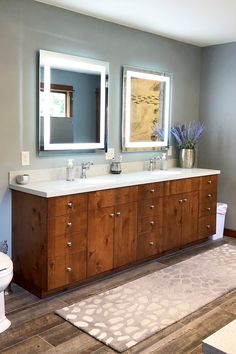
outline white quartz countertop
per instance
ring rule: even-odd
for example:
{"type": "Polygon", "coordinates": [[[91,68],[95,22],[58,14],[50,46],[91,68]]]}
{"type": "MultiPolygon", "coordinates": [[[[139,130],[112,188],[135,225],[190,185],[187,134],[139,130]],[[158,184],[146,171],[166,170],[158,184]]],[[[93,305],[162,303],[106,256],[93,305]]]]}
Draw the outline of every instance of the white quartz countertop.
{"type": "Polygon", "coordinates": [[[15,190],[48,198],[53,197],[75,194],[121,187],[145,184],[148,183],[165,181],[197,177],[217,174],[221,174],[219,170],[205,169],[194,168],[192,169],[172,168],[165,171],[161,170],[149,171],[144,171],[120,174],[121,175],[108,174],[100,176],[95,176],[84,179],[79,178],[73,181],[58,180],[54,180],[28,183],[27,185],[23,185],[12,183],[9,185],[10,189],[15,190]]]}

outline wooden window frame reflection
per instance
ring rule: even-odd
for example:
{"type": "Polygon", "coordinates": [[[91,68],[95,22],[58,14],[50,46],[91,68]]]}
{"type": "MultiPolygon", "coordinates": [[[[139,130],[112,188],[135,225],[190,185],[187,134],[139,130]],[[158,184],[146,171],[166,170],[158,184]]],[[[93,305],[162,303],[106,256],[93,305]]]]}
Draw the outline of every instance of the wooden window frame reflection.
{"type": "MultiPolygon", "coordinates": [[[[66,113],[65,117],[69,119],[73,117],[73,95],[74,89],[73,91],[73,86],[60,84],[51,84],[50,87],[50,92],[60,93],[64,93],[65,95],[66,100],[65,101],[65,109],[66,113]]],[[[40,84],[40,91],[44,91],[44,84],[42,81],[40,84]]]]}

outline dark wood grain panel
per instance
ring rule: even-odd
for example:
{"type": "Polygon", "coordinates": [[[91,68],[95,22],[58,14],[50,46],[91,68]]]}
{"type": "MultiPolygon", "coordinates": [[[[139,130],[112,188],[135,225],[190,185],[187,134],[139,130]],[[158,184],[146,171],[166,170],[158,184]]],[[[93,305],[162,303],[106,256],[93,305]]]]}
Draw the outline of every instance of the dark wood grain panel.
{"type": "Polygon", "coordinates": [[[126,203],[128,204],[123,204],[116,206],[115,215],[115,223],[114,246],[114,268],[119,267],[123,265],[130,264],[136,260],[136,253],[137,231],[137,203],[126,203]]]}
{"type": "Polygon", "coordinates": [[[207,237],[215,234],[216,232],[216,214],[211,214],[211,215],[199,218],[199,239],[207,237]]]}
{"type": "Polygon", "coordinates": [[[164,195],[171,195],[188,192],[195,191],[199,190],[200,180],[200,178],[196,177],[198,178],[189,178],[177,180],[168,181],[164,182],[164,195]]]}
{"type": "Polygon", "coordinates": [[[112,207],[100,208],[94,210],[90,210],[88,216],[89,220],[88,229],[88,258],[87,260],[88,264],[87,273],[88,277],[104,272],[113,268],[113,255],[114,225],[114,221],[115,213],[113,205],[112,207]]]}
{"type": "Polygon", "coordinates": [[[150,232],[142,233],[138,234],[137,241],[137,259],[139,260],[147,258],[151,256],[156,255],[160,252],[160,240],[162,236],[162,230],[157,230],[154,232],[150,232]]]}
{"type": "Polygon", "coordinates": [[[94,210],[92,209],[99,208],[113,206],[119,204],[123,204],[135,201],[137,201],[138,195],[138,186],[133,186],[131,187],[125,187],[113,189],[102,191],[98,191],[90,193],[89,194],[89,200],[88,204],[89,206],[89,210],[94,210]]]}
{"type": "Polygon", "coordinates": [[[73,233],[86,233],[87,227],[87,210],[84,210],[77,215],[77,214],[66,215],[54,217],[49,218],[48,223],[48,235],[49,239],[52,238],[56,237],[60,235],[69,235],[73,233]]]}
{"type": "Polygon", "coordinates": [[[212,175],[210,176],[204,176],[200,177],[200,189],[202,190],[206,190],[210,191],[211,190],[216,190],[217,188],[217,184],[218,176],[216,175],[212,175]]]}
{"type": "Polygon", "coordinates": [[[82,232],[80,233],[72,233],[68,235],[67,234],[63,234],[56,237],[50,237],[48,241],[48,258],[52,258],[60,256],[65,256],[71,254],[77,253],[81,250],[86,250],[87,246],[87,232],[83,233],[82,232]]]}
{"type": "Polygon", "coordinates": [[[23,279],[30,283],[34,283],[36,287],[45,287],[46,283],[43,276],[47,271],[46,267],[47,261],[47,200],[38,196],[33,195],[16,191],[12,191],[12,257],[14,265],[14,273],[20,284],[23,284],[23,279]]]}
{"type": "Polygon", "coordinates": [[[48,203],[48,213],[51,217],[65,215],[75,213],[79,213],[82,211],[86,210],[88,197],[87,193],[81,193],[83,194],[78,194],[65,196],[49,198],[48,203]]]}
{"type": "Polygon", "coordinates": [[[154,198],[150,197],[149,199],[140,200],[138,203],[138,217],[155,216],[153,215],[162,216],[163,210],[163,198],[154,198]]]}
{"type": "Polygon", "coordinates": [[[160,197],[163,196],[164,190],[164,183],[162,182],[158,182],[160,183],[151,183],[140,185],[139,184],[138,191],[138,199],[142,201],[143,200],[147,199],[160,197]]]}
{"type": "Polygon", "coordinates": [[[198,191],[194,191],[196,192],[185,193],[183,196],[182,211],[182,225],[181,246],[182,246],[197,240],[198,238],[198,191]]]}

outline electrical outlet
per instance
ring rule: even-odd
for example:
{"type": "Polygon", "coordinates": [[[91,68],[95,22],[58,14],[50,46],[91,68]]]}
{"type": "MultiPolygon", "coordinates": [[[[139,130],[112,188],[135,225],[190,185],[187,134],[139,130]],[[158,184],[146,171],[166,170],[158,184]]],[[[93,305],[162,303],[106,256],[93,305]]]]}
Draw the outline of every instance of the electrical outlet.
{"type": "Polygon", "coordinates": [[[112,160],[114,158],[115,152],[114,148],[108,148],[107,153],[106,151],[105,156],[106,160],[112,160]]]}
{"type": "Polygon", "coordinates": [[[30,155],[29,151],[22,151],[21,154],[21,162],[22,166],[25,166],[30,165],[30,155]]]}
{"type": "Polygon", "coordinates": [[[168,156],[172,156],[172,146],[169,146],[167,153],[168,156]]]}

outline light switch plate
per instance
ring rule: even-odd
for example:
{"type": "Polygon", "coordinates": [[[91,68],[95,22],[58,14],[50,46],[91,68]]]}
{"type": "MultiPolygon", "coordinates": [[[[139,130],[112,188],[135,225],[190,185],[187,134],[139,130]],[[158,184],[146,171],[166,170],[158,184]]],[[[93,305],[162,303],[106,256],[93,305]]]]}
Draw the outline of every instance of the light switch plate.
{"type": "Polygon", "coordinates": [[[105,159],[108,160],[112,160],[114,158],[115,152],[114,148],[108,148],[107,152],[105,154],[105,159]]]}
{"type": "Polygon", "coordinates": [[[21,162],[22,166],[25,166],[30,165],[30,155],[29,151],[22,151],[21,154],[21,162]]]}

